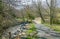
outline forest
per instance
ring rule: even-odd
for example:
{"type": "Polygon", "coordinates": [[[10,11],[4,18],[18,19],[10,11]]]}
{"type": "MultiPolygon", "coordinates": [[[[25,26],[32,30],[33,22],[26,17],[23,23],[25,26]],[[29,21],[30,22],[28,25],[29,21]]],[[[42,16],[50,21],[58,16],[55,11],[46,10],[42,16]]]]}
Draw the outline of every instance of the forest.
{"type": "Polygon", "coordinates": [[[60,1],[58,0],[0,0],[0,39],[60,39],[60,1]]]}

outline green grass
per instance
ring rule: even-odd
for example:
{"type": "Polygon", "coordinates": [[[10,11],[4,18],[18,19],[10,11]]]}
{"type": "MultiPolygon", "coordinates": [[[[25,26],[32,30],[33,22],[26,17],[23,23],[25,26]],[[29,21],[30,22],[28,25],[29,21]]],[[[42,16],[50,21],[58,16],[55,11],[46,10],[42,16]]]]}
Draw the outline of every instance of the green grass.
{"type": "Polygon", "coordinates": [[[32,33],[34,31],[32,30],[28,30],[27,33],[28,34],[32,33]]]}
{"type": "Polygon", "coordinates": [[[29,34],[34,32],[36,30],[35,27],[34,23],[32,23],[30,24],[30,28],[27,32],[28,34],[29,32],[29,34]]]}
{"type": "Polygon", "coordinates": [[[60,25],[52,25],[51,28],[55,30],[55,31],[60,33],[60,25]]]}
{"type": "MultiPolygon", "coordinates": [[[[30,29],[27,31],[27,35],[28,33],[27,39],[38,39],[37,34],[36,36],[36,34],[33,33],[36,32],[35,24],[33,23],[31,23],[30,25],[30,29]],[[34,34],[33,36],[29,36],[30,33],[34,34]]],[[[38,38],[40,39],[44,39],[42,38],[38,38]]]]}
{"type": "Polygon", "coordinates": [[[48,27],[49,27],[55,31],[59,33],[60,33],[60,25],[54,24],[53,25],[47,24],[43,24],[46,25],[48,27]]]}

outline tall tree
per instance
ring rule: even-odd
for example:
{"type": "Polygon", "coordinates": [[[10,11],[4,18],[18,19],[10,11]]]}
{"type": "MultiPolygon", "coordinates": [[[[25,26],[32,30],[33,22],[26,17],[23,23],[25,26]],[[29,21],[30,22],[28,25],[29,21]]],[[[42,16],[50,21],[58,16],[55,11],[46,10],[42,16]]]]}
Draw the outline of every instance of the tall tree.
{"type": "Polygon", "coordinates": [[[51,2],[49,3],[48,4],[48,0],[47,0],[46,1],[46,2],[50,10],[50,25],[54,24],[53,23],[53,20],[55,16],[55,10],[56,4],[56,0],[49,0],[51,2]]]}
{"type": "Polygon", "coordinates": [[[39,0],[37,3],[37,12],[41,18],[43,22],[45,22],[42,12],[42,0],[39,0]]]}

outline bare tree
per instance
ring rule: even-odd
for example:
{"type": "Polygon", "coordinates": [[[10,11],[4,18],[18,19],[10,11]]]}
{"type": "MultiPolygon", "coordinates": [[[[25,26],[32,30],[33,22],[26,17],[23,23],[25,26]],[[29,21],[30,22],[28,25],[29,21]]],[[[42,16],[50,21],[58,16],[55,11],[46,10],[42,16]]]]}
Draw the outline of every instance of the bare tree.
{"type": "Polygon", "coordinates": [[[38,1],[40,2],[37,2],[36,8],[37,6],[37,12],[41,18],[43,22],[45,22],[42,12],[42,0],[38,1]]]}
{"type": "Polygon", "coordinates": [[[46,0],[46,2],[50,10],[50,23],[52,25],[53,24],[53,20],[55,16],[55,7],[56,7],[56,0],[46,0]],[[48,1],[50,1],[48,2],[48,1]],[[50,3],[49,2],[50,2],[50,3]]]}
{"type": "Polygon", "coordinates": [[[31,21],[32,23],[32,21],[35,17],[34,16],[32,13],[32,12],[31,8],[28,4],[25,9],[27,20],[27,21],[31,21]]]}

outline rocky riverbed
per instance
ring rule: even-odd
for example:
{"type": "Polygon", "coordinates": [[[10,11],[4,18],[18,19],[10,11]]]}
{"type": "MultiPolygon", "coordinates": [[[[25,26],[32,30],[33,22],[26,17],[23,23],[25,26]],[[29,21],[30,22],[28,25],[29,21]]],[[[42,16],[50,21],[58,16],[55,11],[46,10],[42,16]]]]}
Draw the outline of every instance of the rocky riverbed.
{"type": "MultiPolygon", "coordinates": [[[[58,33],[48,27],[44,26],[46,25],[41,24],[34,22],[36,23],[34,23],[37,31],[37,35],[39,38],[40,39],[40,38],[43,39],[60,39],[60,33],[58,33]]],[[[8,36],[8,32],[11,32],[11,36],[12,38],[17,36],[18,34],[21,35],[21,33],[26,34],[25,33],[28,29],[24,26],[30,25],[27,23],[23,24],[22,24],[12,27],[8,28],[4,33],[4,36],[8,37],[6,36],[8,36]]],[[[25,36],[26,36],[27,35],[25,35],[25,36]]]]}

